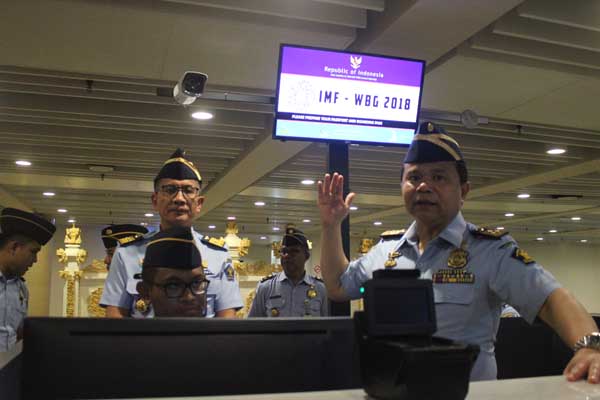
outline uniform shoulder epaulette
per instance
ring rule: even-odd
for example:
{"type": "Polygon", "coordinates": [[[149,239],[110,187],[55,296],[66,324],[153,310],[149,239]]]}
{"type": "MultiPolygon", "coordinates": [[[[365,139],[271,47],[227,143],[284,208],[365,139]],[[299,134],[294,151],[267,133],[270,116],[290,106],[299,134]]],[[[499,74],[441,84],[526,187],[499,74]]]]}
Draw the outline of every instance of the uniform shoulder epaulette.
{"type": "Polygon", "coordinates": [[[223,246],[225,245],[225,241],[223,238],[219,239],[218,239],[214,237],[204,236],[201,240],[201,242],[209,246],[218,250],[227,251],[227,249],[223,246]]]}
{"type": "Polygon", "coordinates": [[[470,227],[470,231],[475,235],[482,238],[492,239],[497,240],[504,236],[508,234],[508,232],[504,231],[500,231],[500,230],[474,226],[475,227],[470,227]]]}
{"type": "Polygon", "coordinates": [[[119,246],[122,247],[126,247],[139,243],[145,239],[146,238],[142,235],[136,238],[129,241],[125,243],[120,243],[119,246]]]}
{"type": "Polygon", "coordinates": [[[380,234],[380,238],[383,240],[387,240],[399,238],[401,237],[405,234],[406,230],[405,229],[401,229],[399,230],[387,230],[380,234]]]}
{"type": "Polygon", "coordinates": [[[266,276],[261,279],[260,283],[262,283],[274,278],[277,275],[275,274],[271,274],[266,276]]]}

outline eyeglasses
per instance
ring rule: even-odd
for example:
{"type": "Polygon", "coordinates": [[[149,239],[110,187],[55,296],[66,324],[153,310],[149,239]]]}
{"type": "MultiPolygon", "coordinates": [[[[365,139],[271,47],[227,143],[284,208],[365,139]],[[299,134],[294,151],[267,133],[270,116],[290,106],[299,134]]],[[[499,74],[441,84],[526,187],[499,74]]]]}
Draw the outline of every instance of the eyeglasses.
{"type": "Polygon", "coordinates": [[[193,295],[202,295],[206,294],[207,289],[209,285],[210,281],[203,279],[199,279],[193,281],[189,283],[179,282],[171,282],[164,284],[160,284],[153,282],[148,282],[153,285],[159,287],[163,289],[167,298],[174,299],[182,297],[188,288],[193,295]]]}
{"type": "Polygon", "coordinates": [[[162,193],[166,195],[171,197],[176,196],[180,190],[184,196],[191,199],[196,197],[199,194],[200,188],[190,185],[181,186],[173,185],[162,185],[159,190],[162,193]]]}

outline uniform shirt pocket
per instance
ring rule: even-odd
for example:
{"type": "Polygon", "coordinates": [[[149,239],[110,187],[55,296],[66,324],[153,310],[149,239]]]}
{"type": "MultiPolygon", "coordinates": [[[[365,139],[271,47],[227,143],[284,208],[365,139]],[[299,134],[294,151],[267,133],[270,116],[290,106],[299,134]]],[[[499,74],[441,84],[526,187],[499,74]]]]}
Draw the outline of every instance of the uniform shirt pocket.
{"type": "Polygon", "coordinates": [[[285,300],[280,296],[276,296],[278,297],[273,297],[269,298],[266,302],[266,308],[267,316],[278,316],[280,315],[282,310],[285,305],[285,300]],[[274,310],[278,310],[276,312],[272,311],[274,310]],[[272,314],[274,313],[278,314],[276,315],[272,314]]]}
{"type": "Polygon", "coordinates": [[[310,311],[310,315],[313,316],[320,316],[321,314],[322,300],[320,299],[315,298],[310,300],[310,305],[309,303],[310,311]]]}
{"type": "Polygon", "coordinates": [[[474,284],[459,284],[452,283],[448,284],[433,284],[434,297],[434,301],[436,304],[443,303],[463,305],[468,305],[473,302],[474,294],[474,284]]]}

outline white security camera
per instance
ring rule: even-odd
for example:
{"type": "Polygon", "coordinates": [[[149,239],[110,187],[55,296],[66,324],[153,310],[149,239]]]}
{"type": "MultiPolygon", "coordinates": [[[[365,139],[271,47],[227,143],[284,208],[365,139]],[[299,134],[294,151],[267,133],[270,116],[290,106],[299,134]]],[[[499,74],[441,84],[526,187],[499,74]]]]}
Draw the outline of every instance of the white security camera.
{"type": "Polygon", "coordinates": [[[190,105],[198,98],[202,96],[208,76],[204,73],[191,71],[187,71],[182,76],[173,89],[173,97],[179,104],[186,105],[190,105]]]}

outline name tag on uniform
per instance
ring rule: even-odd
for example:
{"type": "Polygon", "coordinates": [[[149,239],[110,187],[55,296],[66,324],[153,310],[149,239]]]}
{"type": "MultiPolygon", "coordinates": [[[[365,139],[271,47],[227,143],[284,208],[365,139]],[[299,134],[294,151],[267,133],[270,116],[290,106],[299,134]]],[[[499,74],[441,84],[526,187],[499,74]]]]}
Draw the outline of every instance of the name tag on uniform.
{"type": "Polygon", "coordinates": [[[475,277],[473,273],[467,271],[450,269],[441,269],[432,275],[432,279],[433,283],[440,284],[448,284],[452,283],[457,284],[473,284],[475,280],[475,277]]]}

